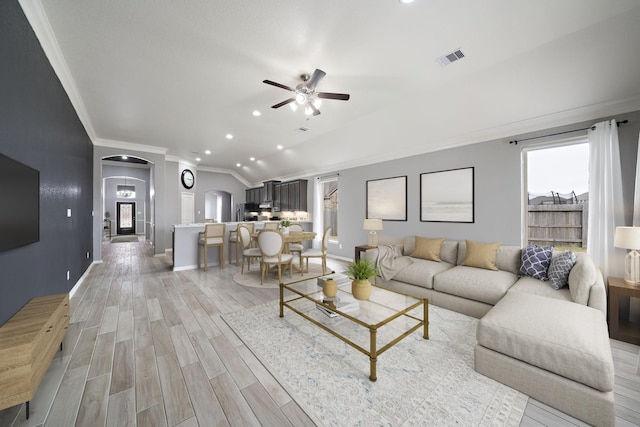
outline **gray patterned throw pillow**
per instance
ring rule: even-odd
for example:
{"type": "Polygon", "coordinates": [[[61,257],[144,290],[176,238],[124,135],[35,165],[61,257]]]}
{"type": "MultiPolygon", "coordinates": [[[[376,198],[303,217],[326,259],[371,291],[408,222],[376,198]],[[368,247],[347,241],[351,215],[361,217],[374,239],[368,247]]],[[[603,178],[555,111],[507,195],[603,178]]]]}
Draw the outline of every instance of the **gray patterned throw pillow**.
{"type": "Polygon", "coordinates": [[[568,276],[576,261],[576,256],[574,252],[569,251],[565,251],[553,257],[548,270],[548,277],[551,282],[552,288],[556,290],[568,285],[568,276]]]}
{"type": "Polygon", "coordinates": [[[521,266],[519,272],[519,276],[529,276],[541,280],[547,280],[547,272],[550,262],[553,249],[553,246],[541,247],[531,243],[529,243],[522,255],[521,260],[521,266]]]}

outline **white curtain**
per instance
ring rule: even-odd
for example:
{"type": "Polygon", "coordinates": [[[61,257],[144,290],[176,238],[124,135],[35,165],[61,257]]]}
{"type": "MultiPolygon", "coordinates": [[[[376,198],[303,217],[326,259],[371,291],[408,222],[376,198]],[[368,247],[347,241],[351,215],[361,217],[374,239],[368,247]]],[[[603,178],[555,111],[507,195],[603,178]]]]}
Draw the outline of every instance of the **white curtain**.
{"type": "Polygon", "coordinates": [[[324,227],[324,188],[322,179],[316,177],[315,182],[314,189],[313,222],[313,230],[316,234],[313,244],[313,248],[320,248],[322,245],[322,239],[324,227]]]}
{"type": "Polygon", "coordinates": [[[622,183],[617,125],[615,120],[597,123],[589,132],[589,153],[590,157],[589,176],[588,250],[594,261],[601,269],[605,279],[610,276],[623,277],[624,273],[624,259],[625,251],[614,247],[614,235],[616,226],[624,226],[622,191],[622,183]]]}
{"type": "Polygon", "coordinates": [[[633,221],[633,226],[640,227],[640,135],[639,133],[638,148],[636,165],[635,186],[634,200],[633,221]]]}

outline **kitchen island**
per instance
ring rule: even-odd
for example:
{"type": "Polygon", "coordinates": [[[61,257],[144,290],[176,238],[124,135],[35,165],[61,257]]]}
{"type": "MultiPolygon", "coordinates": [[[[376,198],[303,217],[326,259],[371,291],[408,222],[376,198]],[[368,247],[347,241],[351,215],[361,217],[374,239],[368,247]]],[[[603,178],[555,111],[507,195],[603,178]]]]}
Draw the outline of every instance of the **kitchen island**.
{"type": "MultiPolygon", "coordinates": [[[[198,238],[198,232],[204,232],[206,223],[195,223],[193,224],[180,224],[172,226],[172,250],[173,270],[177,271],[197,268],[198,262],[197,256],[198,238]]],[[[229,230],[236,230],[239,224],[246,224],[251,223],[255,224],[255,230],[261,230],[266,222],[279,222],[277,221],[253,221],[249,222],[226,222],[225,239],[225,258],[227,258],[229,240],[229,230]]],[[[219,266],[219,247],[210,247],[208,251],[208,266],[219,266]]],[[[312,221],[299,221],[305,231],[311,231],[312,227],[312,221]]],[[[232,259],[226,259],[226,265],[235,261],[235,249],[232,252],[232,259]]],[[[310,246],[310,241],[305,244],[310,246]]]]}

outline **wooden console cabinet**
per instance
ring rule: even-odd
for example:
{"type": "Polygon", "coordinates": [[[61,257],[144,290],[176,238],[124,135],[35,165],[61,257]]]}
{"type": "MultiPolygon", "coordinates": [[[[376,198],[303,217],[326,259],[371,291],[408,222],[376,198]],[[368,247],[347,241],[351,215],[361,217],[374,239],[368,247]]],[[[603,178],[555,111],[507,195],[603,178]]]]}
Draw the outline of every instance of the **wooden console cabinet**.
{"type": "Polygon", "coordinates": [[[0,410],[27,402],[26,413],[28,419],[29,413],[29,403],[36,391],[55,354],[60,347],[69,323],[69,297],[67,293],[34,298],[30,301],[0,328],[0,410]]]}

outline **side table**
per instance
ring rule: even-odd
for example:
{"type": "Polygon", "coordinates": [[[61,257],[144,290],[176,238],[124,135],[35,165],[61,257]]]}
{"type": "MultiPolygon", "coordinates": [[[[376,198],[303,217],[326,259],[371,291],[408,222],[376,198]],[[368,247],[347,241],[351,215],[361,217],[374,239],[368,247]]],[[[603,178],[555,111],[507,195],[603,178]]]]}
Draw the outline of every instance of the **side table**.
{"type": "Polygon", "coordinates": [[[355,250],[354,261],[356,261],[356,262],[360,260],[361,253],[364,252],[369,249],[373,249],[377,247],[374,246],[366,245],[357,245],[359,246],[355,246],[355,250]]]}
{"type": "Polygon", "coordinates": [[[632,322],[629,319],[620,319],[619,306],[621,297],[634,298],[640,298],[640,286],[628,285],[622,278],[608,277],[608,310],[610,338],[638,345],[640,345],[640,323],[632,322]]]}

